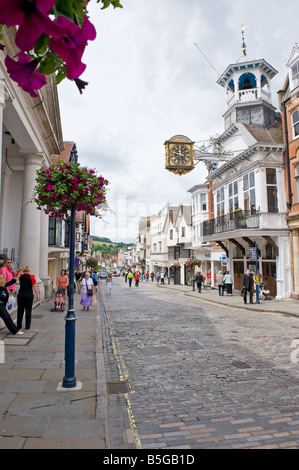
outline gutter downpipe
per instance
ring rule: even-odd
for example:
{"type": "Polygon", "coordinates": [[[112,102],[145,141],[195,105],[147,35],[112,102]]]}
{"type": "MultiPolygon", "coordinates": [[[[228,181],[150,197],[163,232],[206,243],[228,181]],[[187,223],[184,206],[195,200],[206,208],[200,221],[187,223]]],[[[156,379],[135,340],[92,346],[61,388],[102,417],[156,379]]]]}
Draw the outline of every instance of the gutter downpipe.
{"type": "Polygon", "coordinates": [[[288,98],[282,102],[283,109],[284,127],[285,142],[286,160],[287,177],[288,187],[288,197],[287,208],[290,210],[292,206],[292,196],[293,196],[291,184],[290,163],[289,152],[288,131],[287,125],[286,106],[286,102],[291,98],[288,98]]]}

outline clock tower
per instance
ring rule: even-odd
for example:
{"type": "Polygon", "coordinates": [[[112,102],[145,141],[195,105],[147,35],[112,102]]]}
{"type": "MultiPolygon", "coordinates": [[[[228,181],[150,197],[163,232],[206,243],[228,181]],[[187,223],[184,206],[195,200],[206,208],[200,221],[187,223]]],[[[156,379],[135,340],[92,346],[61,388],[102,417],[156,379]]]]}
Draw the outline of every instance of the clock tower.
{"type": "Polygon", "coordinates": [[[237,63],[230,64],[216,82],[225,89],[226,95],[226,111],[224,116],[225,130],[238,122],[245,124],[263,127],[268,127],[275,122],[275,108],[272,104],[271,90],[270,81],[278,72],[267,62],[263,59],[248,59],[246,55],[246,47],[243,41],[243,49],[242,47],[243,56],[239,59],[237,63]]]}

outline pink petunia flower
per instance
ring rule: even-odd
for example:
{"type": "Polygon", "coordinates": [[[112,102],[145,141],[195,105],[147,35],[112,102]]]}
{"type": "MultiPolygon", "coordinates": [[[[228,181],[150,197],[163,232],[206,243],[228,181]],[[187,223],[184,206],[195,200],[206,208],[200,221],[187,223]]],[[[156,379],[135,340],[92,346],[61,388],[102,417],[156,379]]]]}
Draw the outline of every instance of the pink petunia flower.
{"type": "Polygon", "coordinates": [[[81,28],[76,24],[64,17],[58,17],[56,23],[65,29],[66,33],[62,39],[51,38],[50,43],[50,48],[60,56],[66,64],[67,77],[71,79],[76,79],[84,72],[86,65],[81,62],[81,59],[85,49],[88,40],[94,40],[96,36],[96,30],[85,14],[84,18],[84,22],[81,28]]]}
{"type": "Polygon", "coordinates": [[[15,40],[17,46],[23,51],[29,51],[33,49],[36,41],[41,35],[43,33],[56,38],[61,38],[64,33],[63,27],[50,19],[48,13],[52,8],[56,1],[57,0],[1,0],[0,19],[0,23],[8,25],[19,25],[15,40]]]}
{"type": "Polygon", "coordinates": [[[29,93],[33,98],[38,96],[34,90],[37,90],[43,87],[46,83],[46,78],[44,75],[37,73],[38,61],[36,60],[32,60],[29,56],[22,52],[18,53],[18,62],[14,61],[12,58],[7,55],[5,59],[5,64],[8,72],[12,80],[16,81],[21,88],[25,91],[29,93]]]}

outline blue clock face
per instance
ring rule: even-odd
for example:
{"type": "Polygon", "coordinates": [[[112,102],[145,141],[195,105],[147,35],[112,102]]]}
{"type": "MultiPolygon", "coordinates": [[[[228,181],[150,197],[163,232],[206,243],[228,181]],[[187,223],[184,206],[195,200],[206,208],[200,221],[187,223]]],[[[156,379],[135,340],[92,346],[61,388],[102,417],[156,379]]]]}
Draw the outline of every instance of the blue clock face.
{"type": "Polygon", "coordinates": [[[170,147],[170,157],[171,163],[178,165],[183,165],[188,164],[191,158],[191,152],[188,146],[183,144],[176,144],[170,147]]]}

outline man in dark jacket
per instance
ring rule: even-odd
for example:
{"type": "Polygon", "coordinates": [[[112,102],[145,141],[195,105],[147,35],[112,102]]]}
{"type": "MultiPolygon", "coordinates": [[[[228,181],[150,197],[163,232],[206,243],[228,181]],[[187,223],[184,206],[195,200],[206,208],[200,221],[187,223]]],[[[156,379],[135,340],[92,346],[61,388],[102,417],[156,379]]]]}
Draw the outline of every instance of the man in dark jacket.
{"type": "Polygon", "coordinates": [[[247,269],[242,278],[242,283],[244,296],[243,297],[245,305],[247,302],[247,292],[249,292],[250,298],[250,303],[253,304],[253,278],[251,274],[250,273],[250,269],[247,269]]]}
{"type": "Polygon", "coordinates": [[[194,280],[196,282],[198,291],[200,294],[201,290],[201,287],[204,280],[202,274],[199,272],[197,272],[194,280]]]}

